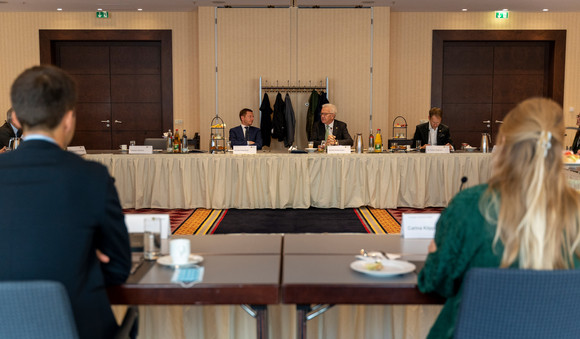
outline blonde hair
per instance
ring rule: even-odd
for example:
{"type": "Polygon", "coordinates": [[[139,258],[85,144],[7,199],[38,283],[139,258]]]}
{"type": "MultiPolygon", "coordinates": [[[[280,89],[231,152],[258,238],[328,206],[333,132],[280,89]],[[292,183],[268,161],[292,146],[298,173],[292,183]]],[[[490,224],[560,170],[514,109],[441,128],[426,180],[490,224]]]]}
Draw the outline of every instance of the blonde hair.
{"type": "Polygon", "coordinates": [[[535,269],[560,269],[573,267],[573,255],[580,256],[580,201],[579,194],[568,186],[563,170],[562,151],[564,136],[564,124],[562,108],[553,101],[543,98],[534,98],[523,101],[506,116],[500,129],[498,151],[494,153],[494,162],[489,186],[480,202],[480,208],[487,221],[497,226],[493,247],[500,241],[504,245],[501,267],[510,267],[516,260],[520,268],[535,269]]]}

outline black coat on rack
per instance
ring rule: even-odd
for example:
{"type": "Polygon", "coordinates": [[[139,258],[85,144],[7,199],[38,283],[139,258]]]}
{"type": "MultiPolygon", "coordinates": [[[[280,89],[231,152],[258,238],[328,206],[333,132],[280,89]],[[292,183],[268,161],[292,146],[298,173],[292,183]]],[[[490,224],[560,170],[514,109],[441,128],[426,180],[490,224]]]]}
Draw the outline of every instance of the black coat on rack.
{"type": "Polygon", "coordinates": [[[285,128],[286,130],[285,111],[285,103],[280,92],[278,92],[275,102],[274,106],[273,121],[272,120],[273,129],[272,138],[276,139],[279,141],[283,141],[286,134],[285,128]]]}

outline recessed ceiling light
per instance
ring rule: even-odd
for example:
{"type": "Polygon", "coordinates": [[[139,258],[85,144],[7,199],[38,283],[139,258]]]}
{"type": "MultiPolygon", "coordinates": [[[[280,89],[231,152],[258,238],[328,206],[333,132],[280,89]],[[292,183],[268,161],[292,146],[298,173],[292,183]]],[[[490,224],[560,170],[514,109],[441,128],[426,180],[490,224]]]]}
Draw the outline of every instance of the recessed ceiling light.
{"type": "Polygon", "coordinates": [[[508,10],[509,9],[505,8],[501,11],[507,12],[508,10]]]}
{"type": "Polygon", "coordinates": [[[57,8],[57,11],[62,11],[62,8],[57,8]]]}
{"type": "Polygon", "coordinates": [[[140,11],[144,10],[141,8],[136,9],[139,11],[140,11]]]}
{"type": "Polygon", "coordinates": [[[548,12],[550,10],[546,8],[541,10],[544,12],[548,12]]]}
{"type": "Polygon", "coordinates": [[[103,9],[102,8],[98,8],[97,11],[103,11],[103,9]]]}
{"type": "Polygon", "coordinates": [[[463,11],[464,12],[468,11],[469,10],[465,8],[461,10],[463,11]]]}

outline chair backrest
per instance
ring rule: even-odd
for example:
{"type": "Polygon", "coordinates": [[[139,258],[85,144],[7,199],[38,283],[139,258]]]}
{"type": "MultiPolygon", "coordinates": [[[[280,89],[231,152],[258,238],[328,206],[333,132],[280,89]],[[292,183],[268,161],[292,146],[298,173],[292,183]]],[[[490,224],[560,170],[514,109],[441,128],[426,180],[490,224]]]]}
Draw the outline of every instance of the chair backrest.
{"type": "Polygon", "coordinates": [[[464,281],[462,298],[455,330],[455,339],[471,338],[517,339],[552,338],[564,339],[571,338],[580,338],[580,323],[578,319],[580,308],[580,270],[537,271],[533,270],[476,268],[469,271],[464,281]]]}
{"type": "Polygon", "coordinates": [[[16,338],[20,339],[35,338],[61,339],[78,338],[77,331],[68,295],[64,287],[59,281],[12,281],[0,282],[0,338],[7,339],[16,338]]]}
{"type": "Polygon", "coordinates": [[[165,150],[167,147],[167,140],[164,138],[146,138],[144,141],[144,145],[149,145],[153,146],[153,149],[165,150]]]}

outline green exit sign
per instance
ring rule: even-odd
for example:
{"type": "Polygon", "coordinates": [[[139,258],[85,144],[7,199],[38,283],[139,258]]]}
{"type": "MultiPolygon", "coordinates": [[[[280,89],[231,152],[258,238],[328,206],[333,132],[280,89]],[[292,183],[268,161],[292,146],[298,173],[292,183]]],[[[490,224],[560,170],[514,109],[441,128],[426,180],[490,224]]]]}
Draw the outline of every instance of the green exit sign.
{"type": "Polygon", "coordinates": [[[509,15],[509,12],[505,11],[496,11],[495,14],[495,18],[498,19],[508,19],[509,15]]]}
{"type": "Polygon", "coordinates": [[[109,14],[108,11],[97,11],[96,14],[96,18],[109,18],[109,14]]]}

